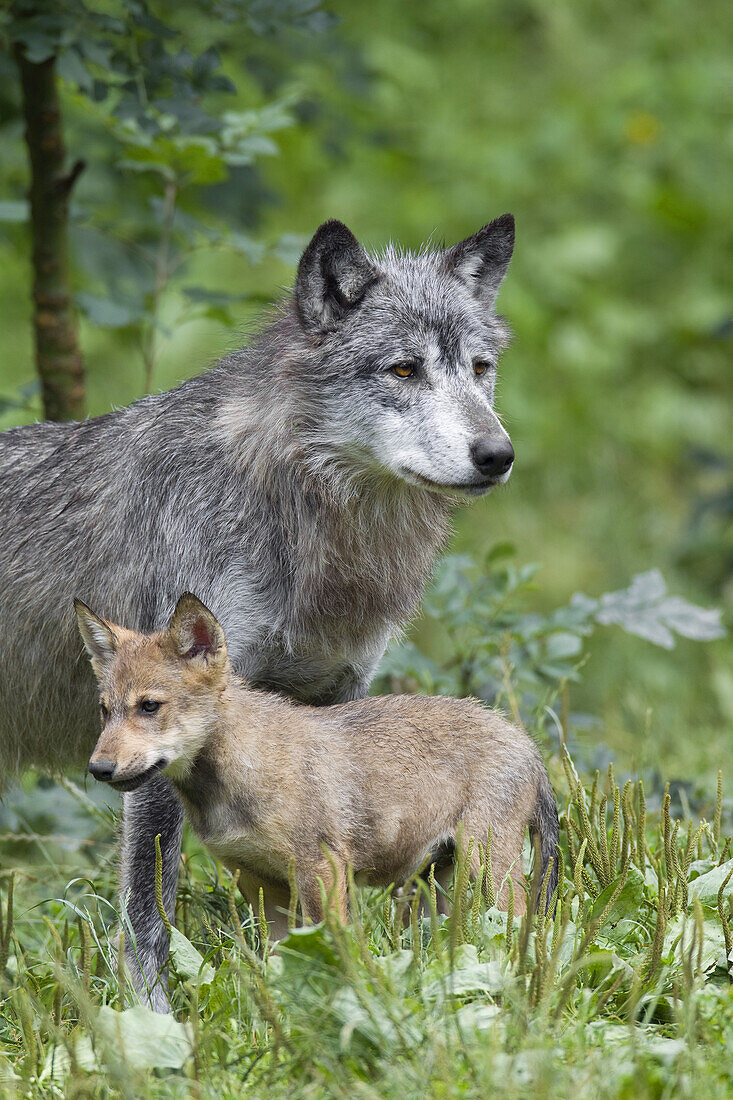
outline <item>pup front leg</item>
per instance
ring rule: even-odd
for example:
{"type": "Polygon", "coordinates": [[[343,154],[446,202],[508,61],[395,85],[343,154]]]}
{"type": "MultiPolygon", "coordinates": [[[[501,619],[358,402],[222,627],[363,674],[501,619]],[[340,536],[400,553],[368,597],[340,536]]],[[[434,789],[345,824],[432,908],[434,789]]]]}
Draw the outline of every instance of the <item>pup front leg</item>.
{"type": "Polygon", "coordinates": [[[143,1002],[159,1013],[169,1012],[166,966],[169,948],[169,938],[157,909],[155,897],[155,837],[160,834],[161,840],[163,904],[170,920],[174,917],[183,820],[182,806],[169,781],[162,776],[156,776],[139,789],[124,796],[121,883],[121,897],[125,902],[136,943],[130,943],[127,935],[125,954],[133,985],[143,1002]]]}
{"type": "Polygon", "coordinates": [[[316,863],[301,867],[296,866],[296,881],[304,920],[309,920],[316,924],[324,919],[323,893],[327,904],[335,913],[342,924],[348,921],[348,900],[345,863],[337,859],[334,863],[325,859],[316,863]]]}
{"type": "Polygon", "coordinates": [[[288,922],[290,903],[290,895],[289,888],[260,880],[257,875],[240,868],[240,873],[238,885],[241,893],[257,918],[259,910],[259,895],[262,888],[265,916],[268,926],[268,934],[271,941],[283,939],[289,932],[288,922]]]}

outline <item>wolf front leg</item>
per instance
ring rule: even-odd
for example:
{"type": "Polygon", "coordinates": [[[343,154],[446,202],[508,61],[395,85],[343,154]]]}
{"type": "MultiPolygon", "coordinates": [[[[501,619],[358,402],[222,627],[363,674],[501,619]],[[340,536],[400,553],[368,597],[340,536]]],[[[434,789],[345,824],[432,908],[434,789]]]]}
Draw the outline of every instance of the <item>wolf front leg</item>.
{"type": "Polygon", "coordinates": [[[155,896],[155,838],[159,833],[162,861],[162,891],[164,908],[171,922],[174,916],[183,820],[183,810],[179,799],[168,780],[157,775],[136,791],[127,793],[124,798],[121,879],[121,896],[125,903],[135,942],[129,943],[130,936],[126,936],[126,960],[134,986],[144,1004],[161,1013],[169,1012],[166,965],[169,947],[169,936],[158,912],[155,896]]]}

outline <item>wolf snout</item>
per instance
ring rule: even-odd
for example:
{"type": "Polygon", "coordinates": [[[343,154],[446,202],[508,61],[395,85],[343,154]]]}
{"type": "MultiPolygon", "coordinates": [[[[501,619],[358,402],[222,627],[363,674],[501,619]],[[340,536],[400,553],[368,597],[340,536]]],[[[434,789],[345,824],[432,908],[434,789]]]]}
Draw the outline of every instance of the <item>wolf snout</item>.
{"type": "Polygon", "coordinates": [[[476,469],[485,477],[497,478],[507,473],[513,464],[515,455],[511,442],[507,439],[497,441],[488,437],[476,439],[470,448],[471,458],[476,469]]]}
{"type": "Polygon", "coordinates": [[[90,761],[88,769],[91,774],[95,779],[103,782],[107,782],[111,781],[116,770],[116,764],[112,761],[103,757],[102,759],[90,761]]]}

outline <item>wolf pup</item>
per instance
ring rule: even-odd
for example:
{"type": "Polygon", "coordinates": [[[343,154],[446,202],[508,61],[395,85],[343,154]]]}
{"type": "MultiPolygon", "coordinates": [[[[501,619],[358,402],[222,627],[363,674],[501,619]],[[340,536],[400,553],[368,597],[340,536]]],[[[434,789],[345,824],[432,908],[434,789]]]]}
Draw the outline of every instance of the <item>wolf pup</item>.
{"type": "MultiPolygon", "coordinates": [[[[454,247],[405,255],[390,247],[381,257],[367,254],[344,224],[329,221],[318,230],[302,256],[293,292],[253,344],[170,392],[148,396],[134,405],[82,423],[37,423],[0,434],[0,654],[0,773],[38,766],[57,771],[88,762],[96,737],[93,679],[83,655],[70,604],[74,594],[139,631],[162,630],[182,590],[196,591],[224,625],[233,669],[252,686],[277,691],[309,704],[336,703],[364,696],[387,641],[416,610],[457,501],[483,494],[509,477],[514,451],[492,407],[496,365],[508,333],[492,307],[513,252],[514,220],[506,214],[454,247]]],[[[152,1008],[166,1010],[165,986],[155,980],[167,953],[167,937],[154,900],[154,837],[161,833],[164,905],[172,912],[178,872],[182,808],[168,780],[160,775],[124,798],[121,888],[138,944],[127,958],[138,991],[153,987],[152,1008]]]]}
{"type": "MultiPolygon", "coordinates": [[[[539,835],[543,876],[556,849],[558,818],[553,792],[535,746],[527,734],[473,700],[417,696],[376,697],[317,709],[252,689],[231,670],[222,626],[196,596],[186,593],[179,601],[166,631],[152,634],[135,633],[96,616],[83,603],[75,602],[79,627],[99,684],[102,731],[88,766],[92,776],[122,790],[136,789],[162,770],[170,777],[200,838],[230,870],[240,869],[243,894],[256,906],[259,883],[285,913],[288,908],[288,870],[292,859],[304,918],[322,919],[319,877],[336,898],[341,917],[347,918],[346,866],[351,865],[359,882],[375,886],[402,885],[430,854],[454,849],[458,829],[486,844],[491,829],[491,858],[500,904],[507,902],[509,877],[514,881],[517,912],[524,911],[522,848],[527,828],[539,835]],[[333,854],[333,862],[323,853],[324,844],[333,854]]],[[[286,918],[281,913],[272,932],[278,937],[286,931],[286,918]]],[[[556,858],[547,888],[549,897],[557,884],[556,858]]],[[[479,869],[477,852],[472,859],[474,875],[479,869]]],[[[445,864],[437,875],[451,872],[445,864]]]]}

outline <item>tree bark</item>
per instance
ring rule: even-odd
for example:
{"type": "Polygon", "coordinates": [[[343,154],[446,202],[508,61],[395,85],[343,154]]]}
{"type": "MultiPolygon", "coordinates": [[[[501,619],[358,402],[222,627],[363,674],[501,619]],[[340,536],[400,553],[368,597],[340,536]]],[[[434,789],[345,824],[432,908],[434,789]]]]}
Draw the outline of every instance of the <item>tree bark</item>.
{"type": "Polygon", "coordinates": [[[40,382],[45,416],[55,421],[79,419],[85,416],[85,388],[84,373],[70,286],[68,238],[68,209],[70,192],[85,163],[79,160],[67,174],[64,169],[65,152],[55,70],[55,57],[36,63],[28,60],[18,44],[15,54],[21,77],[25,134],[31,168],[30,203],[32,247],[35,359],[40,382]]]}

